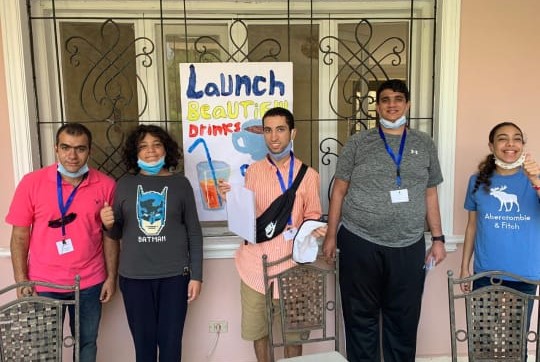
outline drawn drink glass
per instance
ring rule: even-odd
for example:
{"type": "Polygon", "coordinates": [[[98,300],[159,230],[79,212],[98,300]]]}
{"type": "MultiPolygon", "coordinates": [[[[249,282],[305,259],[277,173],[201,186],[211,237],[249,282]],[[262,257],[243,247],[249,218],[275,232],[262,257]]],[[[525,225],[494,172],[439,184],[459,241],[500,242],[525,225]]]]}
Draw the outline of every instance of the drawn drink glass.
{"type": "MultiPolygon", "coordinates": [[[[203,207],[208,210],[217,210],[223,208],[223,204],[218,195],[218,189],[215,183],[213,174],[209,164],[206,160],[197,164],[197,172],[203,207]]],[[[219,181],[220,180],[228,181],[230,174],[230,165],[222,161],[212,161],[215,174],[215,178],[219,181]]]]}

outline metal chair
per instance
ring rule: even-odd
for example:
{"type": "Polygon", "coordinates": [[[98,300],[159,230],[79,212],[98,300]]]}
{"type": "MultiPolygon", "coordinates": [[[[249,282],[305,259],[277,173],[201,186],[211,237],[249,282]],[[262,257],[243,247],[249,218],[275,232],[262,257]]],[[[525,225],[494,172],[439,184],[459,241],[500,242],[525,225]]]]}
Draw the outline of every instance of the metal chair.
{"type": "Polygon", "coordinates": [[[22,287],[24,296],[6,303],[0,306],[0,361],[4,362],[23,361],[62,361],[63,348],[73,348],[73,360],[77,362],[79,358],[79,317],[80,295],[80,279],[77,275],[73,285],[68,286],[36,281],[31,281],[16,283],[0,290],[0,295],[11,293],[22,287]],[[31,294],[36,286],[52,288],[61,292],[74,292],[74,299],[60,300],[35,295],[31,294]],[[75,329],[72,335],[64,337],[64,317],[65,310],[68,305],[73,305],[75,309],[75,329]]]}
{"type": "Polygon", "coordinates": [[[283,266],[291,263],[291,255],[270,263],[264,254],[263,263],[267,312],[269,321],[274,321],[278,314],[279,328],[281,333],[276,333],[273,323],[269,322],[270,360],[275,361],[275,348],[301,344],[328,341],[334,341],[332,351],[290,358],[281,359],[278,361],[314,361],[334,362],[347,361],[338,351],[339,347],[339,319],[341,315],[341,307],[338,288],[339,274],[338,256],[334,266],[330,266],[321,260],[308,264],[298,264],[291,268],[283,271],[283,266]],[[277,296],[277,302],[273,299],[277,296]]]}
{"type": "MultiPolygon", "coordinates": [[[[540,355],[538,327],[534,330],[529,330],[528,309],[530,305],[540,298],[536,295],[529,295],[501,285],[501,278],[524,282],[539,286],[540,282],[522,278],[514,274],[497,271],[479,273],[467,278],[459,279],[454,277],[452,271],[448,271],[448,283],[452,361],[457,361],[457,350],[458,342],[467,343],[468,361],[490,361],[521,362],[527,360],[527,342],[536,344],[536,360],[540,362],[540,355]],[[460,291],[460,284],[472,282],[483,277],[490,277],[490,285],[465,293],[460,291]],[[461,315],[465,311],[466,321],[456,321],[456,309],[460,309],[461,315]]],[[[536,310],[538,310],[538,303],[534,303],[536,310]]]]}

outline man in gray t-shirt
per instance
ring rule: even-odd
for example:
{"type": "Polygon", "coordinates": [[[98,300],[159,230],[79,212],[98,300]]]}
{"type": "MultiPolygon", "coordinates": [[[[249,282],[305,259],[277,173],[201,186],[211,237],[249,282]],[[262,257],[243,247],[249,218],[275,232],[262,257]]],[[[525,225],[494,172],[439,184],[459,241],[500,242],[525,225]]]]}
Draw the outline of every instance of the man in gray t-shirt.
{"type": "Polygon", "coordinates": [[[385,362],[400,361],[415,361],[416,339],[425,275],[425,265],[436,265],[446,257],[441,225],[437,191],[437,185],[443,181],[434,141],[427,134],[406,128],[407,119],[405,115],[409,108],[409,92],[405,83],[399,80],[389,80],[381,85],[377,92],[377,110],[380,117],[378,128],[368,130],[352,136],[344,147],[338,161],[330,203],[328,228],[323,247],[324,254],[329,258],[335,257],[336,244],[340,251],[340,279],[347,344],[347,359],[352,362],[381,360],[379,324],[382,320],[382,348],[385,362]],[[426,219],[431,232],[433,244],[427,253],[424,237],[424,226],[426,219]]]}

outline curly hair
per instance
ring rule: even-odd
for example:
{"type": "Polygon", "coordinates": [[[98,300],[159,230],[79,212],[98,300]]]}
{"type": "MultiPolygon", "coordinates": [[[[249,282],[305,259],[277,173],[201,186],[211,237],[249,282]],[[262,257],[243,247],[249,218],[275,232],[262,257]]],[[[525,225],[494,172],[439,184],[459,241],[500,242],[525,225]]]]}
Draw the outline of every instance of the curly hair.
{"type": "MultiPolygon", "coordinates": [[[[472,192],[473,194],[478,190],[481,185],[483,185],[483,189],[488,193],[491,185],[491,178],[496,168],[495,159],[494,154],[490,154],[478,165],[478,175],[472,192]]],[[[523,132],[517,125],[512,122],[506,122],[502,122],[493,127],[489,134],[489,143],[492,144],[494,143],[496,132],[501,128],[507,126],[511,126],[517,129],[523,138],[523,132]]]]}
{"type": "Polygon", "coordinates": [[[125,142],[123,150],[123,161],[128,171],[134,174],[139,173],[140,169],[137,163],[138,159],[138,146],[147,134],[150,134],[161,141],[165,150],[165,163],[164,167],[168,169],[176,168],[181,160],[182,154],[178,144],[163,128],[153,125],[139,125],[130,132],[125,142]]]}

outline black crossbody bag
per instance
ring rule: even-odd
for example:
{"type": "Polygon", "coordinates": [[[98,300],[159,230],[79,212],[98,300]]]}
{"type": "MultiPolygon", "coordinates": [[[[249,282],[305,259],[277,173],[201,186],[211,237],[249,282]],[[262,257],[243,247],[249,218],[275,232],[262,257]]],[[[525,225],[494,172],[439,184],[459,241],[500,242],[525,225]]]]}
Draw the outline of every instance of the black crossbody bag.
{"type": "Polygon", "coordinates": [[[296,195],[297,190],[308,168],[306,164],[302,163],[301,167],[291,187],[284,192],[284,193],[274,200],[270,206],[256,219],[256,242],[259,243],[270,240],[282,233],[286,226],[291,215],[296,195]]]}

